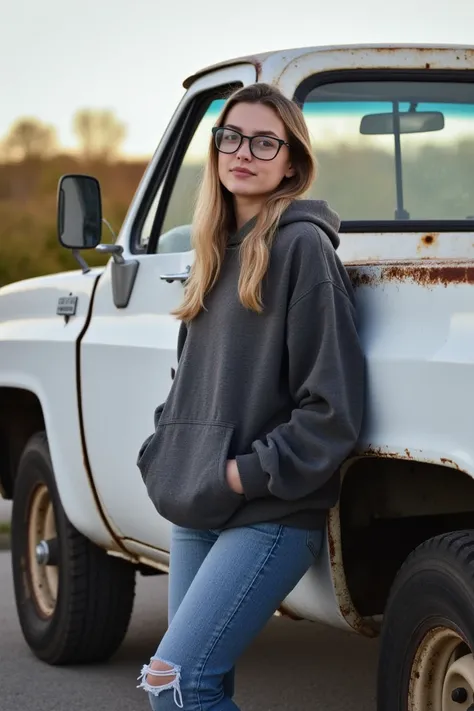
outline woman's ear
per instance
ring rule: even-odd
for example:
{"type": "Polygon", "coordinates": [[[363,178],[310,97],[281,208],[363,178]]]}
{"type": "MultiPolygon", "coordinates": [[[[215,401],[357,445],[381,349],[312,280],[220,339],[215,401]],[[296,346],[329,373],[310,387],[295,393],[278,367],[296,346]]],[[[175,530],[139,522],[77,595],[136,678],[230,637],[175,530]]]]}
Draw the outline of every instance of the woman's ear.
{"type": "Polygon", "coordinates": [[[296,171],[291,165],[290,163],[286,171],[285,172],[285,177],[288,178],[292,177],[295,175],[296,171]]]}

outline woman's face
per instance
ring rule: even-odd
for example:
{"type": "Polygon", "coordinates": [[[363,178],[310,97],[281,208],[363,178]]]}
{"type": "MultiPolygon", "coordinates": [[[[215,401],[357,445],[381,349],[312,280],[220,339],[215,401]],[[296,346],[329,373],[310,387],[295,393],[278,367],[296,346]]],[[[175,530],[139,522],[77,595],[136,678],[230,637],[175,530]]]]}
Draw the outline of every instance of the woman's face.
{"type": "MultiPolygon", "coordinates": [[[[295,173],[291,166],[288,146],[283,145],[273,160],[262,160],[251,153],[248,139],[244,139],[236,152],[230,153],[218,152],[218,170],[220,181],[235,197],[250,198],[262,198],[274,192],[284,177],[290,177],[295,173]]],[[[232,106],[222,127],[229,129],[221,138],[221,148],[232,151],[240,140],[239,133],[248,136],[259,136],[253,142],[253,152],[266,157],[273,156],[276,148],[275,138],[288,142],[288,137],[283,122],[269,106],[242,102],[232,106]],[[264,140],[266,135],[271,140],[264,140]]]]}

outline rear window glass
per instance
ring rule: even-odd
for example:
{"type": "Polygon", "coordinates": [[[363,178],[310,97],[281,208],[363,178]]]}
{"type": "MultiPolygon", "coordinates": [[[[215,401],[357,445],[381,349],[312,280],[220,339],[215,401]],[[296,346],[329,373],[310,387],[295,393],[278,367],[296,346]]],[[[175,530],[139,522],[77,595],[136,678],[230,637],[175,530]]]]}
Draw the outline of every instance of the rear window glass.
{"type": "Polygon", "coordinates": [[[460,82],[414,81],[385,81],[336,82],[317,86],[306,95],[303,106],[320,172],[310,196],[327,199],[344,221],[420,220],[424,221],[467,220],[474,219],[474,84],[460,82]]]}

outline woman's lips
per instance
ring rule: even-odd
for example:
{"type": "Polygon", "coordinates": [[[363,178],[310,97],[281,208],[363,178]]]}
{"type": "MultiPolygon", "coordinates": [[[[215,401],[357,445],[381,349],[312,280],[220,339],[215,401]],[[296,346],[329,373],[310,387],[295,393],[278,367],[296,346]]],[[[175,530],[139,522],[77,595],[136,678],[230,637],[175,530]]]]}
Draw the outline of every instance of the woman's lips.
{"type": "Polygon", "coordinates": [[[242,168],[236,168],[230,171],[238,177],[245,178],[254,176],[254,174],[250,171],[246,169],[242,168]]]}

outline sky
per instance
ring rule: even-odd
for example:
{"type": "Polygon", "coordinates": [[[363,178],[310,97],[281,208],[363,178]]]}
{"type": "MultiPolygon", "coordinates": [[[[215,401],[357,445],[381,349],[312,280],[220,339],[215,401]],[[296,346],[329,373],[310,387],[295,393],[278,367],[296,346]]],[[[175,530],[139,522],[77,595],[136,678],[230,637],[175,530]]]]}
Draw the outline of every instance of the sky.
{"type": "Polygon", "coordinates": [[[20,117],[33,116],[56,127],[60,142],[66,149],[76,146],[72,126],[73,115],[80,108],[110,108],[125,124],[128,133],[122,149],[129,156],[148,156],[152,154],[184,90],[182,84],[186,77],[203,67],[221,60],[269,50],[347,43],[420,43],[474,45],[474,0],[304,0],[111,0],[0,0],[0,139],[5,136],[13,122],[20,117]]]}

